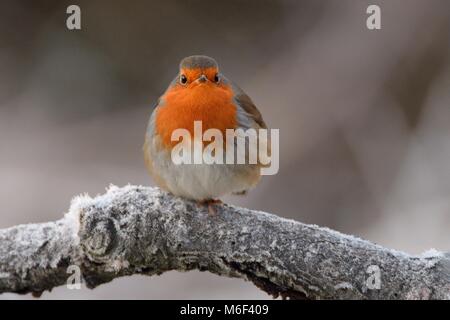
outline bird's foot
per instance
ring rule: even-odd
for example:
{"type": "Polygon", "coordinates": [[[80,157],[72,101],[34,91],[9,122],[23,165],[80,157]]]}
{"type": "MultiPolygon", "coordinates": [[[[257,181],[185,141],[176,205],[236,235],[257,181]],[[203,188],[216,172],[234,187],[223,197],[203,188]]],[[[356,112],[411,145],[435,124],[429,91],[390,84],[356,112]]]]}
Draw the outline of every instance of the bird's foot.
{"type": "Polygon", "coordinates": [[[223,202],[219,199],[210,199],[206,200],[198,201],[197,202],[198,205],[203,207],[206,206],[208,207],[208,213],[210,216],[214,216],[216,214],[216,210],[215,206],[223,204],[223,202]]]}

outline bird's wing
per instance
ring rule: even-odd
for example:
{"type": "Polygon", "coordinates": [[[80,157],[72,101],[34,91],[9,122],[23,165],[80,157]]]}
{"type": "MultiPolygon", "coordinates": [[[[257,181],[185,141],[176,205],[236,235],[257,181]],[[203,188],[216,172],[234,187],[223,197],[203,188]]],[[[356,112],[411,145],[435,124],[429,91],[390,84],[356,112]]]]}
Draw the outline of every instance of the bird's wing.
{"type": "Polygon", "coordinates": [[[162,97],[160,97],[155,105],[149,120],[145,137],[145,141],[143,147],[145,164],[148,172],[158,186],[164,189],[167,189],[164,182],[162,178],[154,168],[154,165],[152,152],[154,145],[155,141],[154,141],[156,133],[155,130],[155,119],[158,108],[160,108],[162,97]]]}
{"type": "Polygon", "coordinates": [[[249,119],[253,120],[257,127],[265,129],[267,128],[266,123],[265,123],[261,114],[249,96],[240,88],[236,85],[232,83],[232,87],[235,94],[235,99],[238,104],[242,109],[241,112],[244,112],[249,119]]]}
{"type": "MultiPolygon", "coordinates": [[[[238,118],[239,126],[245,129],[252,128],[257,129],[267,129],[267,126],[261,114],[251,99],[243,90],[233,83],[230,82],[235,95],[235,100],[238,105],[238,118]]],[[[269,137],[266,146],[268,154],[271,154],[270,135],[269,137]]],[[[262,166],[268,166],[266,165],[262,165],[258,158],[258,164],[262,166]]]]}

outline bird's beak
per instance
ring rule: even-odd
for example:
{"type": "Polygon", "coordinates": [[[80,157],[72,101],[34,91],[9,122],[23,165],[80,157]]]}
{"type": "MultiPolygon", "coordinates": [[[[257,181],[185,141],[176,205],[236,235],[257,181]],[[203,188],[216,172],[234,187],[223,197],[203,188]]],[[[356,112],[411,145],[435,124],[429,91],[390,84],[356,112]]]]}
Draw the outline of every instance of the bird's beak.
{"type": "Polygon", "coordinates": [[[206,76],[203,74],[197,79],[199,81],[197,82],[204,83],[208,80],[206,76]]]}

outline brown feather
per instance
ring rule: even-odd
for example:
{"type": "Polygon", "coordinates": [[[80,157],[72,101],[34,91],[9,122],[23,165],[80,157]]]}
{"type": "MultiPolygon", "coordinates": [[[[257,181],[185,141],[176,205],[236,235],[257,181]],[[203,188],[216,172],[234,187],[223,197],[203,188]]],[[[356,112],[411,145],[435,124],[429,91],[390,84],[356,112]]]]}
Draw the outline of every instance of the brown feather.
{"type": "Polygon", "coordinates": [[[246,113],[248,113],[258,125],[262,128],[266,129],[267,127],[263,119],[261,114],[249,96],[242,92],[235,96],[236,100],[246,113]]]}

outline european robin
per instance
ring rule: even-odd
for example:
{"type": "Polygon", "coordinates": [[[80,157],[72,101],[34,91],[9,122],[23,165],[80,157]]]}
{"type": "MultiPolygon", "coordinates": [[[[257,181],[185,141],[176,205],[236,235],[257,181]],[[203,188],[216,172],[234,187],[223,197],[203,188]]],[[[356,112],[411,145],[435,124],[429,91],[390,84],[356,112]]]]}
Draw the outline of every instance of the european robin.
{"type": "MultiPolygon", "coordinates": [[[[172,150],[178,141],[172,141],[172,134],[175,129],[184,128],[194,135],[194,121],[201,121],[203,131],[212,128],[218,129],[225,137],[227,129],[265,129],[266,125],[260,113],[250,98],[236,85],[219,72],[218,63],[212,58],[200,55],[195,55],[184,58],[179,65],[179,72],[159,100],[151,115],[145,137],[144,152],[147,169],[157,185],[175,195],[194,200],[200,203],[208,205],[211,214],[215,211],[210,207],[221,201],[216,199],[228,194],[244,194],[260,180],[260,163],[252,164],[207,163],[195,164],[175,164],[171,159],[172,150]]],[[[230,147],[225,143],[224,148],[230,147]]],[[[234,142],[231,147],[236,147],[234,142]]]]}

